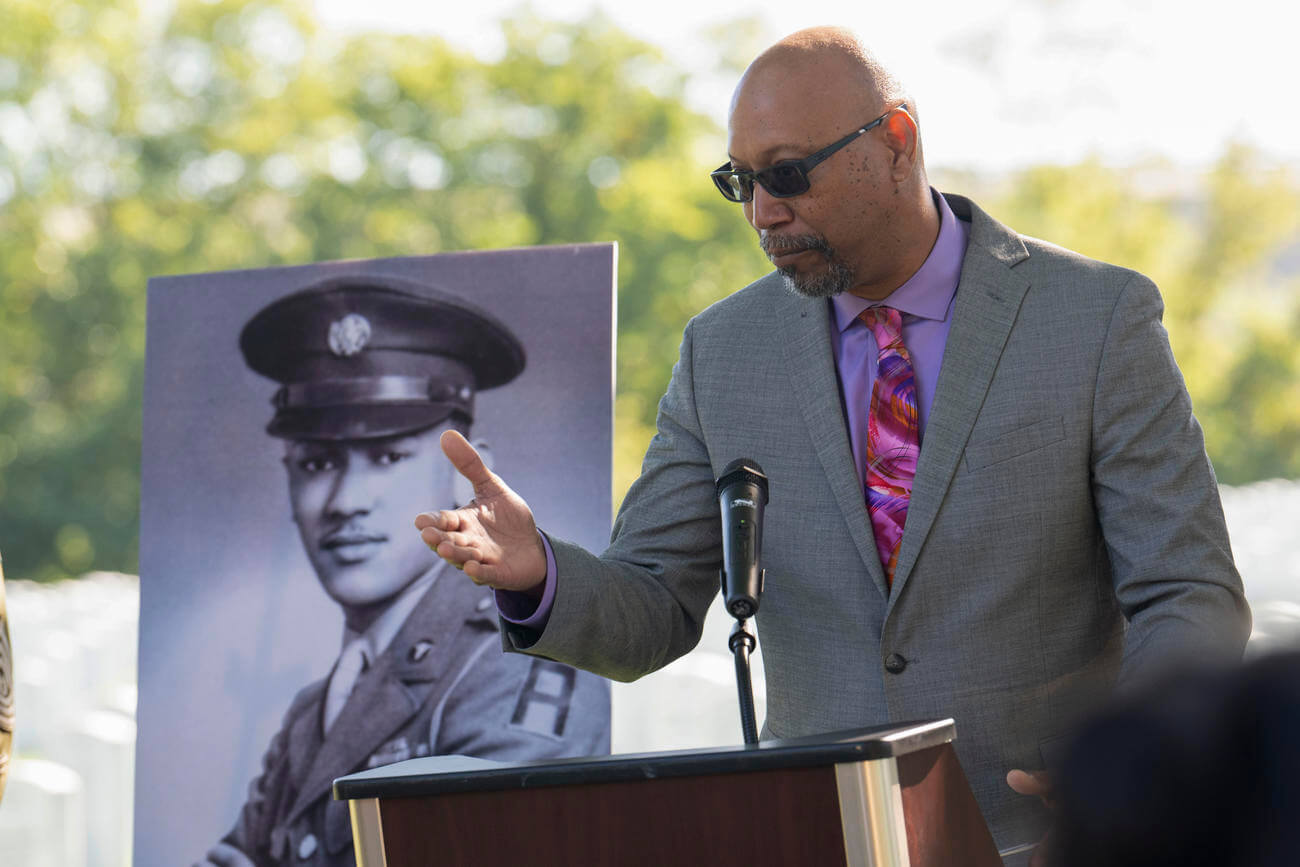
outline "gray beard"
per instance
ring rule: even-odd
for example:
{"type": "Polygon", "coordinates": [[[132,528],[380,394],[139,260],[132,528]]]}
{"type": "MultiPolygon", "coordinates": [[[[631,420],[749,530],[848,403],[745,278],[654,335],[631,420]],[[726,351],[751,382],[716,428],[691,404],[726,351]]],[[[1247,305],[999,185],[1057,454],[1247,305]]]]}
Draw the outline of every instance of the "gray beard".
{"type": "Polygon", "coordinates": [[[824,271],[818,273],[801,275],[795,273],[793,268],[784,268],[778,269],[788,290],[798,296],[815,299],[830,298],[848,291],[855,283],[853,270],[848,266],[832,260],[824,271]]]}
{"type": "Polygon", "coordinates": [[[825,257],[827,265],[825,270],[810,274],[798,274],[793,267],[778,268],[788,290],[798,296],[817,299],[832,297],[850,290],[856,281],[853,269],[839,260],[833,249],[823,238],[813,235],[794,237],[768,236],[761,239],[761,246],[769,257],[795,249],[815,250],[825,257]]]}

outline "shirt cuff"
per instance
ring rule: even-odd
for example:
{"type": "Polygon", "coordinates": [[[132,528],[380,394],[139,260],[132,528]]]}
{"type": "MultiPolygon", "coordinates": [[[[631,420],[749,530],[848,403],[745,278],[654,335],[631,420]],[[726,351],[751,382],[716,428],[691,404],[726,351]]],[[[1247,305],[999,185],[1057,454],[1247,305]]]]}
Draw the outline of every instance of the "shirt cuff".
{"type": "Polygon", "coordinates": [[[499,615],[509,623],[541,632],[547,623],[554,603],[557,567],[553,550],[546,535],[538,530],[546,555],[546,572],[541,599],[537,600],[525,593],[515,591],[495,590],[495,600],[499,615]]]}

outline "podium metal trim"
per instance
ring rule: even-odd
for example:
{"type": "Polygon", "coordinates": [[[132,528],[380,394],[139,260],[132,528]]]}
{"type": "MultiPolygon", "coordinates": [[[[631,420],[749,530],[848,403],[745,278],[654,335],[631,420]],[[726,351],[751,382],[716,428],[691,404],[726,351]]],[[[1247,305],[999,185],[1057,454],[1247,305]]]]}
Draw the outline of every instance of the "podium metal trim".
{"type": "Polygon", "coordinates": [[[910,867],[907,834],[896,758],[889,758],[835,765],[835,770],[847,867],[910,867]]]}
{"type": "Polygon", "coordinates": [[[387,863],[378,798],[349,800],[349,812],[351,821],[357,867],[387,867],[387,863]]]}

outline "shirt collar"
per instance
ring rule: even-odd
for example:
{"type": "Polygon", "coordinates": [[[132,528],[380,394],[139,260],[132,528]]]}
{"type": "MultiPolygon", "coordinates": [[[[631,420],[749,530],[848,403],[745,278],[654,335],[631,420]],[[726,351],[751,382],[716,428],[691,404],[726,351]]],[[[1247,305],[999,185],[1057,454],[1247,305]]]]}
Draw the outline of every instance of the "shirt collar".
{"type": "MultiPolygon", "coordinates": [[[[888,306],[915,317],[942,321],[947,319],[960,276],[965,252],[965,236],[957,225],[957,218],[942,195],[931,189],[940,219],[940,228],[933,247],[924,263],[910,278],[887,297],[888,306]]],[[[867,307],[883,303],[862,298],[846,291],[831,298],[837,325],[841,332],[848,328],[867,307]]]]}
{"type": "Polygon", "coordinates": [[[400,592],[387,607],[362,634],[345,627],[343,641],[344,647],[357,638],[362,638],[366,643],[367,660],[372,663],[387,649],[410,614],[433,585],[446,562],[439,560],[436,564],[400,592]]]}

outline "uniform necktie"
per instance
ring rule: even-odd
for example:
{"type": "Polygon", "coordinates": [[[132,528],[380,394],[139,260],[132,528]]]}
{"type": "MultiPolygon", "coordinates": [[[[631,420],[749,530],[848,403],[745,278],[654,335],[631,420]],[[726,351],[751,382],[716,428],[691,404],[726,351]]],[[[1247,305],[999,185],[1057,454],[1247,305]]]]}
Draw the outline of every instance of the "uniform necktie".
{"type": "Polygon", "coordinates": [[[346,645],[337,662],[328,682],[325,701],[323,723],[325,732],[329,731],[344,707],[359,677],[368,665],[365,639],[357,638],[346,645]]]}
{"type": "Polygon", "coordinates": [[[866,308],[859,317],[873,333],[878,347],[878,369],[872,392],[868,418],[867,452],[864,479],[866,500],[878,551],[888,585],[892,585],[919,454],[919,432],[913,368],[901,335],[901,313],[896,309],[878,306],[866,308]]]}

